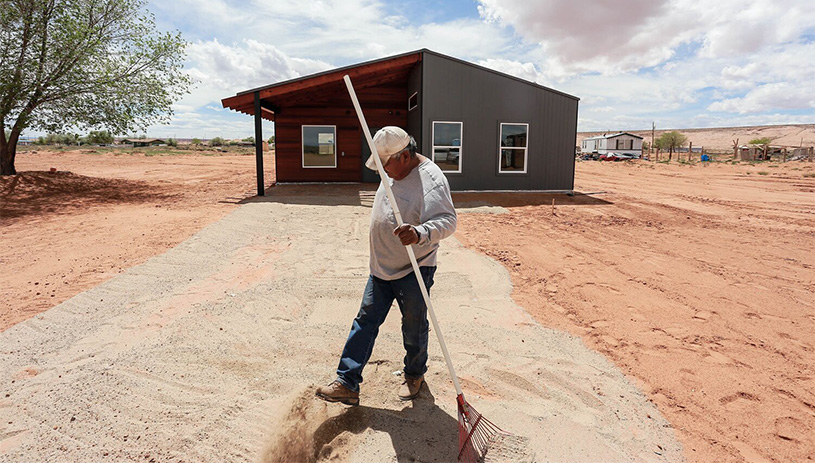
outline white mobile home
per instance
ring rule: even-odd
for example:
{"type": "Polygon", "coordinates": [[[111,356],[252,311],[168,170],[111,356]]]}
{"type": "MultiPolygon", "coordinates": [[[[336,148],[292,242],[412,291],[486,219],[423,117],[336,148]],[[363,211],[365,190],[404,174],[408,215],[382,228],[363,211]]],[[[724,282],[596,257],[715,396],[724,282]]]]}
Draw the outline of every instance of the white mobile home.
{"type": "Polygon", "coordinates": [[[605,154],[610,153],[627,154],[637,156],[641,155],[643,138],[626,132],[622,132],[609,135],[605,134],[601,136],[587,138],[582,141],[581,148],[581,153],[590,153],[605,154]]]}

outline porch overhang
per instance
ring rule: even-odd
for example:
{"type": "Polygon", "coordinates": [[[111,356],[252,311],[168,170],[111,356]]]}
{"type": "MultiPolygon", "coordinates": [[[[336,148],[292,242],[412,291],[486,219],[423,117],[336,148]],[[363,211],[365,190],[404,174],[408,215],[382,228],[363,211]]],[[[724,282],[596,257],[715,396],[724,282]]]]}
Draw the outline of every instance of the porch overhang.
{"type": "Polygon", "coordinates": [[[343,75],[349,75],[357,89],[363,89],[405,80],[413,67],[422,60],[423,50],[359,64],[240,92],[234,96],[222,99],[222,106],[251,116],[256,114],[255,95],[258,95],[260,102],[260,118],[273,121],[275,115],[292,106],[307,105],[346,91],[343,79],[343,75]]]}

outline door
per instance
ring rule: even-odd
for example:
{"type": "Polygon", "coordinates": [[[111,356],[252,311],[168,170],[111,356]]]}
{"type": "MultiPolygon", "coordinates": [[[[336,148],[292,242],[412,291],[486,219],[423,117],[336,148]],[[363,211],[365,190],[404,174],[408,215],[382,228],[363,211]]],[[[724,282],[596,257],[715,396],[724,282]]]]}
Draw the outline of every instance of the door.
{"type": "MultiPolygon", "coordinates": [[[[365,164],[371,153],[371,151],[366,139],[364,132],[360,131],[361,135],[362,150],[362,155],[361,159],[362,165],[362,177],[361,181],[364,183],[380,183],[380,178],[378,173],[366,167],[365,164]]],[[[370,127],[369,129],[372,136],[380,129],[378,128],[370,127]]]]}

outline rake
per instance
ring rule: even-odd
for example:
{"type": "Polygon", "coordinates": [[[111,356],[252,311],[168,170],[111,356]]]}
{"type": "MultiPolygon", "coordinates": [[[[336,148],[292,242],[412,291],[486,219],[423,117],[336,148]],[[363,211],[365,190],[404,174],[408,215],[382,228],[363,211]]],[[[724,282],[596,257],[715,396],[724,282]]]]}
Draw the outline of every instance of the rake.
{"type": "MultiPolygon", "coordinates": [[[[406,248],[434,329],[457,394],[458,416],[459,427],[458,460],[464,462],[483,462],[488,449],[498,435],[510,436],[474,409],[465,399],[438,323],[412,247],[409,244],[406,248]]],[[[349,75],[343,76],[367,142],[369,146],[397,222],[398,226],[403,226],[403,221],[389,183],[388,178],[378,154],[351,81],[349,75]]]]}

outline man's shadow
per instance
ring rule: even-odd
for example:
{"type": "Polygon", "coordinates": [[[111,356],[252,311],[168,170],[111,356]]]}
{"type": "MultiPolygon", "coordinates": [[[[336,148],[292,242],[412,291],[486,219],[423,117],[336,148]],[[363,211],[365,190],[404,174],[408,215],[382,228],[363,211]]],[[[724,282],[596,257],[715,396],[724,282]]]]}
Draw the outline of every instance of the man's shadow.
{"type": "Polygon", "coordinates": [[[318,427],[313,436],[315,459],[329,456],[332,450],[330,443],[344,431],[359,434],[368,429],[384,432],[390,436],[398,462],[449,462],[457,460],[458,430],[458,421],[446,413],[435,404],[435,398],[425,383],[419,396],[411,402],[405,402],[409,405],[401,410],[382,409],[363,405],[346,409],[344,413],[327,420],[318,427]]]}

